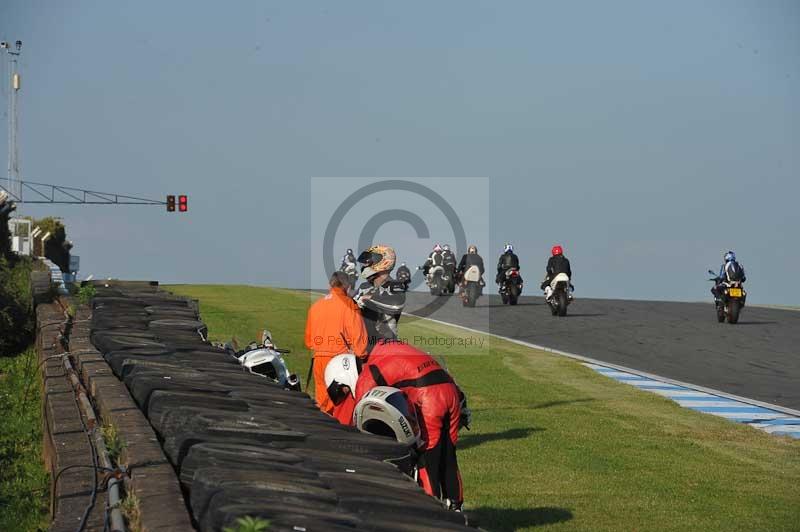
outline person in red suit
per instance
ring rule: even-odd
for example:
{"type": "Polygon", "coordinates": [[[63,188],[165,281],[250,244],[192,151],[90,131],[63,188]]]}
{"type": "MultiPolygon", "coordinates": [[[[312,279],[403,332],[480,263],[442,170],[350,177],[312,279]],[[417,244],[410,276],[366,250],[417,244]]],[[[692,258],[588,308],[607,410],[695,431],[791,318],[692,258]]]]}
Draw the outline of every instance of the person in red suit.
{"type": "MultiPolygon", "coordinates": [[[[415,406],[420,427],[422,444],[419,465],[419,482],[428,494],[446,500],[450,508],[460,511],[463,503],[463,486],[456,455],[459,428],[462,424],[466,425],[469,411],[462,412],[462,403],[464,396],[451,377],[435,358],[403,342],[380,340],[373,349],[359,375],[354,355],[340,355],[331,360],[325,375],[328,392],[334,404],[350,404],[354,406],[368,392],[376,386],[389,386],[397,388],[405,393],[410,404],[415,406]]],[[[349,414],[343,413],[339,419],[348,419],[352,425],[352,407],[349,414]]]]}

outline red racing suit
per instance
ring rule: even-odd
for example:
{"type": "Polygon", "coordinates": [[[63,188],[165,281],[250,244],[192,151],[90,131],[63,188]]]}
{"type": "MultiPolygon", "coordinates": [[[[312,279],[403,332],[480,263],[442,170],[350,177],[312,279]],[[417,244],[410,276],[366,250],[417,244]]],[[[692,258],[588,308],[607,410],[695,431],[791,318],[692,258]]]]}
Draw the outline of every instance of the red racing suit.
{"type": "Polygon", "coordinates": [[[421,432],[421,437],[424,442],[419,468],[420,483],[429,495],[446,499],[459,506],[463,501],[463,487],[456,457],[456,448],[461,411],[460,406],[461,393],[452,379],[433,357],[403,342],[381,340],[373,349],[357,381],[355,396],[356,403],[375,386],[391,386],[399,389],[405,393],[411,405],[415,405],[421,432]]]}

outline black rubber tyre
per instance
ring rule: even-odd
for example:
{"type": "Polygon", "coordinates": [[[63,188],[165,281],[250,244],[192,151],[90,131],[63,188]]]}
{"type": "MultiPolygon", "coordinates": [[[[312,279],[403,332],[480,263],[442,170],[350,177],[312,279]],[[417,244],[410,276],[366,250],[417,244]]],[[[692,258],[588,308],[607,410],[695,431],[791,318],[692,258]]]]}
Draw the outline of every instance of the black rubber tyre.
{"type": "Polygon", "coordinates": [[[156,390],[151,394],[144,412],[155,429],[159,431],[161,418],[169,410],[181,407],[195,407],[218,411],[245,412],[249,411],[249,405],[243,401],[209,394],[201,392],[188,392],[156,390]]]}
{"type": "Polygon", "coordinates": [[[132,396],[140,407],[144,408],[147,403],[152,392],[156,390],[189,391],[212,393],[224,396],[228,396],[229,388],[210,384],[206,377],[193,377],[193,378],[163,375],[154,373],[142,373],[134,376],[130,376],[124,380],[132,396]]]}
{"type": "Polygon", "coordinates": [[[720,305],[716,307],[716,314],[718,322],[721,323],[725,322],[726,318],[725,308],[721,305],[720,305]]]}
{"type": "Polygon", "coordinates": [[[505,293],[501,293],[501,300],[504,305],[509,303],[509,298],[508,294],[505,293]]]}
{"type": "Polygon", "coordinates": [[[201,321],[194,319],[166,318],[161,319],[157,319],[150,321],[149,326],[152,329],[164,329],[172,331],[196,331],[205,328],[205,324],[201,321]]]}
{"type": "Polygon", "coordinates": [[[557,310],[558,316],[562,317],[566,316],[567,312],[568,298],[567,294],[565,290],[558,290],[555,295],[557,302],[557,310]]]}
{"type": "Polygon", "coordinates": [[[728,312],[727,316],[729,324],[735,324],[738,322],[741,308],[739,299],[730,299],[728,303],[728,312]]]}
{"type": "Polygon", "coordinates": [[[211,500],[217,493],[230,488],[244,488],[260,492],[264,492],[280,496],[298,496],[306,499],[310,502],[314,500],[334,505],[337,499],[335,492],[325,487],[323,483],[317,480],[307,479],[301,483],[289,478],[267,478],[262,471],[245,470],[214,467],[203,467],[195,471],[191,489],[191,505],[193,514],[199,522],[203,520],[211,500]]]}
{"type": "Polygon", "coordinates": [[[469,282],[465,289],[466,293],[466,297],[464,303],[465,306],[470,307],[475,307],[477,300],[479,296],[479,287],[475,283],[469,282]]]}
{"type": "Polygon", "coordinates": [[[188,486],[192,483],[194,474],[197,469],[211,465],[226,464],[244,464],[251,465],[263,462],[274,462],[287,464],[304,465],[303,457],[281,450],[265,448],[261,446],[221,443],[202,443],[193,446],[188,452],[180,466],[180,481],[188,486]]]}
{"type": "Polygon", "coordinates": [[[165,345],[154,340],[132,335],[133,331],[125,330],[130,334],[124,335],[119,334],[97,333],[93,334],[91,338],[92,342],[99,351],[104,352],[139,348],[166,349],[165,345]]]}
{"type": "Polygon", "coordinates": [[[297,498],[265,496],[261,498],[249,497],[244,493],[236,492],[237,499],[228,495],[228,490],[214,496],[200,527],[201,531],[218,531],[235,524],[238,518],[246,516],[259,517],[270,522],[269,531],[279,531],[296,532],[300,530],[314,531],[351,532],[356,529],[364,530],[365,522],[354,515],[342,513],[335,508],[327,507],[309,506],[307,501],[304,505],[301,499],[297,498]]]}

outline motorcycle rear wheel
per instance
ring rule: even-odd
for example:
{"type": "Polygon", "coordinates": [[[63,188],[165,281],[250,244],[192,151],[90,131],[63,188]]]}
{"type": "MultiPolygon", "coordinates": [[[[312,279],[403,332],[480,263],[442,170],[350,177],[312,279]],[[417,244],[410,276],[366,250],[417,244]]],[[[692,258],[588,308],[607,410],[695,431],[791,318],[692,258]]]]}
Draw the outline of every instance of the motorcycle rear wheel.
{"type": "Polygon", "coordinates": [[[520,294],[520,289],[518,285],[512,284],[509,288],[509,305],[517,305],[520,294]]]}
{"type": "Polygon", "coordinates": [[[731,299],[728,304],[728,324],[736,324],[738,321],[741,307],[739,299],[731,299]]]}
{"type": "Polygon", "coordinates": [[[466,287],[465,292],[464,306],[471,307],[475,307],[478,296],[478,287],[473,283],[468,283],[466,287]]]}
{"type": "Polygon", "coordinates": [[[568,304],[566,291],[560,289],[555,295],[557,303],[557,312],[560,317],[566,316],[567,310],[567,304],[568,304]]]}

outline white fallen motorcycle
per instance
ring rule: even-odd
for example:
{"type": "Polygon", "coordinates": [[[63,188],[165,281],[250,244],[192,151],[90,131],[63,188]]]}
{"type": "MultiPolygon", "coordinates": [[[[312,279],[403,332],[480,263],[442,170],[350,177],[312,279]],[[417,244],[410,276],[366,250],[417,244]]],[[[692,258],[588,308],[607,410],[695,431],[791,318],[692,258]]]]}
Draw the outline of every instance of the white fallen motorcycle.
{"type": "Polygon", "coordinates": [[[300,381],[296,374],[290,372],[283,358],[284,354],[290,353],[289,349],[280,349],[276,347],[268,330],[263,330],[260,343],[253,342],[242,350],[237,350],[235,346],[230,344],[225,344],[225,349],[239,361],[241,365],[251,373],[271,380],[289,390],[300,391],[300,381]]]}
{"type": "Polygon", "coordinates": [[[545,286],[544,292],[546,301],[550,308],[552,316],[566,316],[568,306],[572,300],[570,277],[564,273],[559,273],[550,281],[549,285],[545,286]]]}

